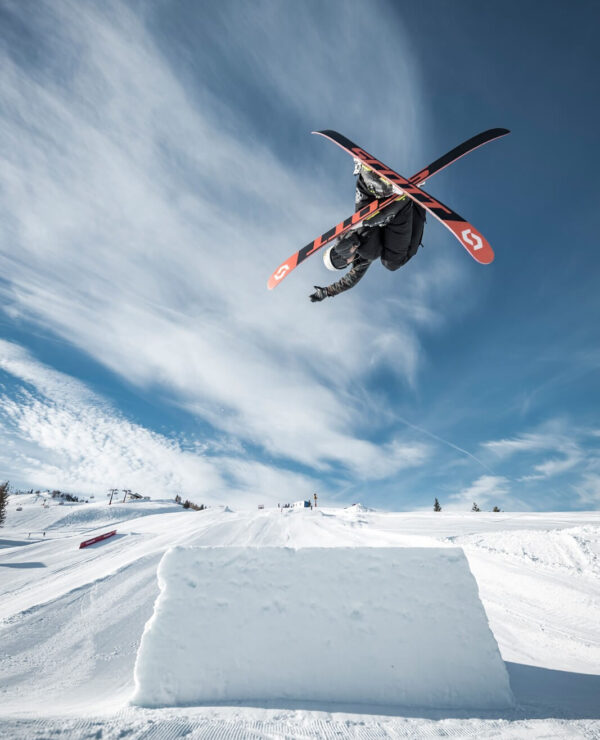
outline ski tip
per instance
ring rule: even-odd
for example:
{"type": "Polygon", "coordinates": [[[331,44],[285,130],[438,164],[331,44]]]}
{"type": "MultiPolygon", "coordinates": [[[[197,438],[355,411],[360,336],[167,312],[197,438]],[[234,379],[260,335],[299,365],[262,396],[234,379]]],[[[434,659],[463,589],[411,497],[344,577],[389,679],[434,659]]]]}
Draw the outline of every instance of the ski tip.
{"type": "Polygon", "coordinates": [[[298,252],[290,257],[287,261],[281,264],[270,277],[267,284],[268,289],[271,290],[277,286],[294,268],[297,264],[298,258],[298,252]]]}

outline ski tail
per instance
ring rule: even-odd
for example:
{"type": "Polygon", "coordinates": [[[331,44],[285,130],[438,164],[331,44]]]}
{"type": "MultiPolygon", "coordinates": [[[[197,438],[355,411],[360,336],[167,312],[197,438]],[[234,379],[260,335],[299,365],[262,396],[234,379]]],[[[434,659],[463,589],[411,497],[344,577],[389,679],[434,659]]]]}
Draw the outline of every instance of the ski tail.
{"type": "Polygon", "coordinates": [[[487,143],[502,137],[510,133],[509,129],[501,128],[493,128],[475,135],[448,152],[433,162],[427,167],[411,177],[410,179],[414,184],[419,185],[427,180],[431,175],[436,174],[452,163],[458,160],[468,153],[472,152],[487,143]]]}

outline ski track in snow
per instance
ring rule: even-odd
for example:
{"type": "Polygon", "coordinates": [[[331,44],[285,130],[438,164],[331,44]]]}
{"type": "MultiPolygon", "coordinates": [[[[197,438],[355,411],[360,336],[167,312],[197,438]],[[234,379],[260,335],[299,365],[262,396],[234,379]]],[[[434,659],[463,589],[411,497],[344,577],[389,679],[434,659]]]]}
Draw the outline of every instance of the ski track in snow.
{"type": "Polygon", "coordinates": [[[378,513],[361,509],[271,510],[233,512],[219,508],[199,512],[185,511],[169,502],[64,504],[49,501],[46,509],[32,495],[10,496],[7,519],[0,533],[0,738],[250,738],[376,738],[403,737],[600,738],[600,512],[539,514],[378,513]],[[127,706],[133,690],[133,668],[144,625],[151,616],[158,591],[156,569],[164,552],[173,545],[326,547],[351,546],[461,546],[465,551],[492,629],[507,665],[518,706],[509,713],[467,714],[359,706],[271,705],[257,707],[244,705],[155,710],[127,706]],[[81,551],[79,541],[116,527],[118,536],[81,551]]]}

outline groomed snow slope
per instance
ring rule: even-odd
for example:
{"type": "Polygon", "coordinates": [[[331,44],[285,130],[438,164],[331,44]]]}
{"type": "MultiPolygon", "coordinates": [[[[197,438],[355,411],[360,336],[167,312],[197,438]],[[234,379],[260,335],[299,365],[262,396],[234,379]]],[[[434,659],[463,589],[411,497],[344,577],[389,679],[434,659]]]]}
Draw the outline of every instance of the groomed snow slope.
{"type": "Polygon", "coordinates": [[[143,502],[121,505],[117,523],[106,503],[57,505],[50,500],[48,510],[29,496],[10,496],[6,525],[0,531],[0,738],[93,737],[111,738],[233,737],[352,737],[356,738],[442,736],[513,738],[585,738],[600,737],[600,575],[600,513],[513,514],[383,513],[333,509],[286,512],[272,511],[228,512],[218,508],[197,512],[174,509],[172,502],[143,502]],[[135,660],[145,624],[151,616],[158,591],[156,573],[161,557],[171,546],[333,546],[420,547],[425,545],[456,544],[464,548],[491,626],[507,666],[517,708],[493,713],[425,710],[388,712],[349,705],[343,708],[322,704],[203,707],[199,710],[152,710],[130,707],[135,660]],[[85,550],[78,550],[79,541],[116,527],[118,536],[85,550]],[[77,523],[58,525],[70,513],[77,514],[77,523]]]}
{"type": "Polygon", "coordinates": [[[464,553],[459,547],[385,548],[177,548],[167,551],[157,571],[161,591],[153,615],[144,632],[135,669],[137,687],[133,702],[143,707],[180,706],[221,702],[283,700],[460,709],[505,709],[513,704],[507,673],[491,631],[464,553]]]}

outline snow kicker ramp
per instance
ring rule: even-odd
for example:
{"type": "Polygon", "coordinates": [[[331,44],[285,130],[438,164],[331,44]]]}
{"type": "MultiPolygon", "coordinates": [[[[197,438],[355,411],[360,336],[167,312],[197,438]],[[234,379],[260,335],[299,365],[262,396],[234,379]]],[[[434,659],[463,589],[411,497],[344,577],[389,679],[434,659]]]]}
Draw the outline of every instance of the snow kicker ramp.
{"type": "Polygon", "coordinates": [[[160,589],[153,615],[145,627],[135,667],[136,689],[132,703],[148,707],[235,702],[296,701],[444,708],[503,709],[513,704],[507,673],[478,595],[478,589],[461,548],[320,548],[178,547],[166,552],[157,571],[160,589]]]}

